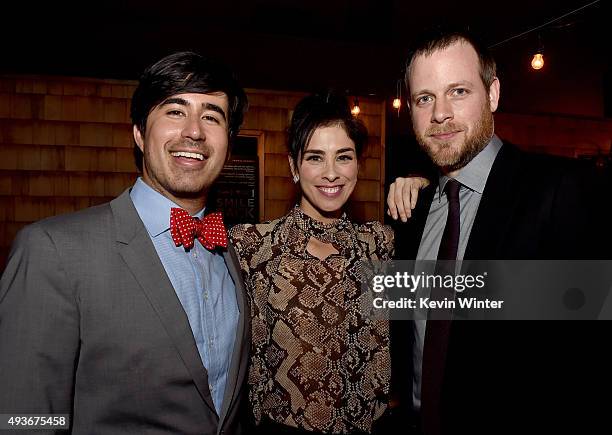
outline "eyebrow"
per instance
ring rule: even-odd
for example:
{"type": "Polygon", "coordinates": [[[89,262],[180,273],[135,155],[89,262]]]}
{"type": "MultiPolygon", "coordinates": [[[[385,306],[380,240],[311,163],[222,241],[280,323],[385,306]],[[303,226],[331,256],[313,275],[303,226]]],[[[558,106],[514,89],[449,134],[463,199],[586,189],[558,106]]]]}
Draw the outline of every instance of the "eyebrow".
{"type": "Polygon", "coordinates": [[[215,104],[211,103],[203,103],[202,106],[205,110],[210,110],[218,113],[222,116],[225,121],[226,119],[226,115],[224,110],[219,106],[215,104]]]}
{"type": "Polygon", "coordinates": [[[170,97],[163,101],[160,105],[161,106],[173,104],[176,104],[184,106],[188,106],[190,105],[188,101],[182,98],[176,97],[170,97]]]}
{"type": "Polygon", "coordinates": [[[351,148],[344,148],[339,150],[335,153],[338,154],[340,154],[346,152],[355,152],[355,149],[351,148]]]}
{"type": "MultiPolygon", "coordinates": [[[[473,83],[469,81],[465,80],[463,81],[453,82],[446,87],[446,91],[458,87],[466,86],[469,87],[474,87],[473,83]]],[[[430,94],[436,94],[432,91],[427,89],[423,89],[419,91],[411,94],[411,98],[414,98],[421,95],[430,94]]]]}
{"type": "MultiPolygon", "coordinates": [[[[190,106],[190,102],[183,98],[177,97],[170,97],[163,101],[160,105],[160,107],[166,105],[175,104],[183,106],[190,106]]],[[[227,120],[225,112],[221,107],[213,103],[202,103],[202,108],[206,110],[210,110],[220,114],[224,118],[222,119],[227,120]]]]}
{"type": "MultiPolygon", "coordinates": [[[[325,151],[321,150],[306,150],[305,149],[304,154],[309,153],[320,155],[324,155],[325,153],[325,151]]],[[[343,148],[337,151],[336,150],[336,154],[340,154],[346,152],[354,152],[356,151],[352,148],[343,148]]]]}
{"type": "Polygon", "coordinates": [[[472,82],[465,80],[457,82],[455,82],[448,85],[447,89],[451,89],[457,87],[465,86],[469,87],[473,87],[474,86],[472,82]]]}

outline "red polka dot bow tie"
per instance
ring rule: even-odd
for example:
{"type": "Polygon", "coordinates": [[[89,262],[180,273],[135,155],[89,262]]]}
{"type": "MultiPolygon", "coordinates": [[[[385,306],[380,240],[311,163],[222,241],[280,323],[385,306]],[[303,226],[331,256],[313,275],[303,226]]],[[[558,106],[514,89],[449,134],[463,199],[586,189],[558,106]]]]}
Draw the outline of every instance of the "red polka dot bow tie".
{"type": "Polygon", "coordinates": [[[200,219],[190,216],[188,212],[180,208],[171,208],[170,223],[171,236],[177,247],[182,245],[187,249],[191,249],[194,244],[194,239],[197,238],[206,249],[212,250],[219,246],[225,248],[228,246],[227,233],[223,222],[222,213],[218,212],[211,213],[200,219]]]}

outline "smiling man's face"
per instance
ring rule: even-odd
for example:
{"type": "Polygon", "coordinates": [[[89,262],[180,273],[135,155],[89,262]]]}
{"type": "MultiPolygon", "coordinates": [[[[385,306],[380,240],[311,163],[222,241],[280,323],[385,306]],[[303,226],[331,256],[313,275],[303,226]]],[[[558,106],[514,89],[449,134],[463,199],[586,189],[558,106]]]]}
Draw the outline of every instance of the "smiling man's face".
{"type": "Polygon", "coordinates": [[[451,173],[466,165],[486,146],[493,134],[493,113],[497,107],[499,95],[499,82],[496,77],[487,90],[480,76],[480,65],[476,51],[469,43],[460,40],[447,47],[429,54],[419,55],[414,58],[409,70],[410,108],[413,127],[417,140],[433,161],[445,173],[451,173]]]}
{"type": "Polygon", "coordinates": [[[151,187],[177,204],[193,213],[203,207],[209,189],[220,173],[225,163],[228,150],[228,97],[223,93],[206,94],[194,93],[172,95],[153,109],[148,116],[144,137],[134,125],[134,137],[137,144],[143,152],[143,180],[151,187]]]}

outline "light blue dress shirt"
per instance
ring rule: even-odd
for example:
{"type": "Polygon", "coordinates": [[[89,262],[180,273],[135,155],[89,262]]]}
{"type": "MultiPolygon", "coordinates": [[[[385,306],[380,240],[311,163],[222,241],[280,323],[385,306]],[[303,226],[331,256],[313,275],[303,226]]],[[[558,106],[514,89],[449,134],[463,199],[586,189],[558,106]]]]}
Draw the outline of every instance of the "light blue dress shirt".
{"type": "MultiPolygon", "coordinates": [[[[466,165],[457,171],[455,179],[461,183],[459,194],[460,208],[460,232],[457,256],[457,260],[463,260],[464,255],[482,196],[489,175],[498,153],[503,145],[502,141],[494,134],[486,147],[482,150],[466,165]]],[[[446,184],[450,178],[440,173],[436,191],[430,207],[417,255],[417,260],[436,260],[445,226],[448,213],[448,200],[444,190],[446,184]]],[[[415,409],[420,409],[421,401],[422,361],[426,329],[426,320],[416,320],[413,324],[414,328],[413,367],[413,405],[415,409]]],[[[416,263],[422,268],[414,273],[424,272],[430,274],[434,272],[435,262],[426,263],[416,263]],[[431,268],[426,271],[425,264],[431,268]]],[[[425,297],[429,296],[429,291],[425,290],[420,296],[425,297]]],[[[421,315],[426,315],[425,311],[421,315]]]]}
{"type": "MultiPolygon", "coordinates": [[[[221,254],[207,250],[196,240],[193,249],[185,250],[183,246],[176,247],[170,233],[170,208],[179,206],[153,189],[139,177],[129,194],[137,211],[147,230],[166,272],[187,315],[202,362],[208,373],[209,386],[217,414],[221,412],[229,368],[233,351],[239,314],[234,283],[221,254]]],[[[193,216],[201,218],[204,213],[204,209],[193,216]]]]}

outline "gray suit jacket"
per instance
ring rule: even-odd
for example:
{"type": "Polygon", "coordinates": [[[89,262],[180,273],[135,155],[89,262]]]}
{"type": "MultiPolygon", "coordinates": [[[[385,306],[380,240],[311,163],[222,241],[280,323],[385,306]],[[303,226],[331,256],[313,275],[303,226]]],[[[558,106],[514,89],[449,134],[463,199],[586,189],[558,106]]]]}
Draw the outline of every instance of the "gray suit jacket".
{"type": "Polygon", "coordinates": [[[70,214],[49,218],[26,227],[17,236],[5,271],[0,281],[0,414],[47,413],[70,414],[72,434],[238,434],[244,424],[242,417],[250,332],[249,315],[238,261],[231,245],[223,256],[236,286],[236,295],[240,313],[223,408],[217,416],[210,394],[206,370],[201,361],[187,317],[127,191],[109,203],[70,214]]]}

